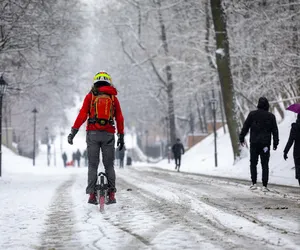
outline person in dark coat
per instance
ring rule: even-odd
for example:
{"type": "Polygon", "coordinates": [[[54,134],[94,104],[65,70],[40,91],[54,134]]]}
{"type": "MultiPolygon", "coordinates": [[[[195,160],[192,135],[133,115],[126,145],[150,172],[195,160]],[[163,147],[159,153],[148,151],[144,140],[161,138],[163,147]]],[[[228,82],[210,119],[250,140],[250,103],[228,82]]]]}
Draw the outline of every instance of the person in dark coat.
{"type": "Polygon", "coordinates": [[[269,175],[269,162],[270,154],[271,138],[273,135],[273,150],[276,150],[279,143],[279,139],[277,123],[274,114],[269,112],[269,103],[266,97],[260,97],[257,106],[257,110],[251,111],[245,121],[243,127],[239,136],[239,140],[242,146],[246,145],[245,144],[245,138],[250,128],[250,168],[252,184],[250,187],[252,190],[257,188],[256,181],[257,183],[257,168],[258,158],[260,157],[262,168],[262,175],[263,191],[269,191],[267,187],[268,183],[269,175]]]}
{"type": "Polygon", "coordinates": [[[76,157],[76,152],[73,152],[72,155],[72,166],[75,167],[76,157]]]}
{"type": "Polygon", "coordinates": [[[80,167],[80,163],[82,155],[79,149],[76,151],[76,156],[77,166],[80,167]]]}
{"type": "Polygon", "coordinates": [[[87,149],[85,149],[83,153],[83,155],[85,166],[86,168],[88,165],[88,158],[87,149]]]}
{"type": "Polygon", "coordinates": [[[125,145],[122,149],[122,150],[119,151],[119,160],[120,166],[118,167],[123,168],[124,168],[124,164],[125,150],[126,150],[125,145]]]}
{"type": "Polygon", "coordinates": [[[175,160],[175,169],[177,169],[179,171],[181,164],[181,155],[184,154],[184,149],[183,145],[180,140],[181,139],[177,138],[176,143],[172,146],[172,150],[175,160]]]}
{"type": "Polygon", "coordinates": [[[295,178],[298,179],[299,185],[300,187],[300,114],[298,114],[297,117],[297,119],[295,123],[292,123],[290,133],[289,138],[285,147],[284,152],[284,160],[287,160],[288,158],[288,153],[293,144],[294,144],[293,152],[293,156],[295,165],[295,178]]]}
{"type": "Polygon", "coordinates": [[[115,150],[115,164],[116,166],[120,166],[120,160],[119,162],[120,156],[119,155],[120,151],[117,147],[115,150]]]}
{"type": "Polygon", "coordinates": [[[63,163],[64,163],[64,167],[68,166],[67,165],[67,155],[65,151],[62,155],[63,163]]]}

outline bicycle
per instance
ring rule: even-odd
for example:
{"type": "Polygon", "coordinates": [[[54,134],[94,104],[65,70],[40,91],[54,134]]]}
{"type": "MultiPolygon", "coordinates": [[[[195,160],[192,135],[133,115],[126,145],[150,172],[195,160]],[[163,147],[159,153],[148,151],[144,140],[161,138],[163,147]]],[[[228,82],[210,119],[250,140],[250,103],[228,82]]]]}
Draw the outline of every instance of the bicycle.
{"type": "Polygon", "coordinates": [[[100,212],[104,213],[104,206],[107,201],[108,183],[106,174],[102,172],[101,172],[98,174],[96,186],[95,188],[96,190],[96,197],[99,202],[99,206],[100,212]]]}

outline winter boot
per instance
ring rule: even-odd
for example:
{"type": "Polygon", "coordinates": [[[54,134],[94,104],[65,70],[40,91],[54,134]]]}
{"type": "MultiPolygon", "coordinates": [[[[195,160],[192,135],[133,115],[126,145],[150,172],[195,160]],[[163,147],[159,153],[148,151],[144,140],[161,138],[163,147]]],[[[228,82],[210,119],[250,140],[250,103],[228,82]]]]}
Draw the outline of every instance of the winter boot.
{"type": "Polygon", "coordinates": [[[115,194],[115,192],[111,191],[109,191],[108,194],[108,200],[106,204],[107,204],[107,205],[116,203],[115,194]]]}
{"type": "Polygon", "coordinates": [[[96,194],[95,193],[91,193],[88,200],[88,203],[91,204],[97,205],[98,203],[96,198],[96,194]]]}

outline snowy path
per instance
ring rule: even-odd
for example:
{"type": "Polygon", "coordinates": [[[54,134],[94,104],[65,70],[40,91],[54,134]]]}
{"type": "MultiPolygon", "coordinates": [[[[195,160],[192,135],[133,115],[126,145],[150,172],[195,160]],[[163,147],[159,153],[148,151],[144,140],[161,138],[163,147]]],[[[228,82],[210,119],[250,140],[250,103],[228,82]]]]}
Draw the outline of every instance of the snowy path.
{"type": "Polygon", "coordinates": [[[98,207],[88,204],[85,192],[86,182],[86,168],[64,169],[50,175],[21,174],[1,182],[1,201],[2,211],[0,215],[0,249],[11,250],[21,250],[34,249],[45,250],[82,249],[93,250],[122,249],[126,250],[143,249],[227,249],[300,249],[300,189],[291,187],[270,186],[274,192],[264,194],[261,190],[253,191],[249,190],[248,182],[219,178],[215,178],[144,167],[132,167],[121,170],[117,169],[117,204],[106,206],[106,213],[102,214],[98,211],[98,207]],[[13,195],[16,199],[9,198],[13,195]]]}
{"type": "MultiPolygon", "coordinates": [[[[75,205],[79,221],[84,221],[78,226],[84,249],[254,249],[299,249],[300,243],[300,225],[299,210],[300,191],[294,188],[275,187],[276,192],[264,194],[260,190],[253,192],[245,185],[239,182],[222,180],[143,168],[131,168],[117,171],[118,183],[117,204],[107,207],[107,211],[104,216],[99,213],[96,207],[87,205],[85,196],[75,205]]],[[[85,189],[85,180],[78,179],[73,190],[78,193],[85,189]]]]}
{"type": "Polygon", "coordinates": [[[73,183],[74,185],[75,178],[73,175],[69,180],[65,181],[58,187],[52,200],[53,200],[49,208],[48,217],[45,223],[45,230],[41,236],[42,245],[37,249],[76,249],[80,247],[80,239],[76,235],[74,231],[75,218],[73,211],[73,203],[71,197],[71,190],[73,183]]]}

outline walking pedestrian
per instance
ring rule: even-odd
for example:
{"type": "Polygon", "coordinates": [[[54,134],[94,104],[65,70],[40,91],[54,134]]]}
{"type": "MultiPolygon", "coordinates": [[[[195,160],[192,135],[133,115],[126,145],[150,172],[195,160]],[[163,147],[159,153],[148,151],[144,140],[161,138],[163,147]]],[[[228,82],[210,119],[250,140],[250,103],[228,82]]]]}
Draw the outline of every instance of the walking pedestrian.
{"type": "Polygon", "coordinates": [[[97,204],[95,187],[97,180],[98,164],[99,166],[100,149],[102,152],[102,157],[109,188],[108,193],[109,198],[107,204],[116,203],[115,195],[116,189],[115,179],[116,180],[114,165],[115,123],[116,120],[117,126],[118,138],[117,145],[120,151],[124,145],[124,121],[119,101],[117,97],[117,90],[113,87],[111,77],[107,72],[99,72],[94,77],[94,82],[91,91],[86,95],[81,109],[68,136],[68,142],[73,145],[73,139],[81,126],[86,120],[88,117],[87,128],[87,137],[86,137],[88,156],[88,184],[85,192],[89,195],[88,203],[97,204]]]}
{"type": "Polygon", "coordinates": [[[251,111],[245,121],[239,137],[240,144],[243,146],[245,145],[245,138],[250,128],[250,169],[252,184],[250,187],[251,191],[257,189],[257,170],[258,158],[260,157],[262,169],[262,177],[263,191],[270,191],[267,187],[269,178],[269,164],[271,141],[271,137],[273,137],[273,150],[276,150],[279,143],[278,129],[276,120],[275,115],[269,112],[269,103],[266,97],[260,97],[257,106],[257,110],[251,111]]]}
{"type": "Polygon", "coordinates": [[[79,148],[76,152],[76,155],[77,167],[80,167],[80,163],[81,157],[82,156],[80,151],[79,148]]]}
{"type": "Polygon", "coordinates": [[[125,145],[122,149],[122,150],[119,151],[119,165],[120,163],[119,167],[121,168],[124,168],[124,164],[125,150],[126,150],[125,145]]]}
{"type": "Polygon", "coordinates": [[[284,156],[283,154],[284,160],[287,160],[288,158],[288,153],[293,144],[294,144],[293,152],[293,156],[295,165],[295,177],[298,181],[300,187],[300,113],[299,115],[298,113],[296,122],[291,124],[290,134],[286,145],[284,151],[284,156]]]}
{"type": "Polygon", "coordinates": [[[67,165],[67,155],[65,151],[62,155],[63,163],[64,163],[64,167],[68,166],[67,165]]]}
{"type": "Polygon", "coordinates": [[[115,164],[116,166],[120,166],[120,163],[119,158],[120,160],[119,154],[120,152],[118,148],[116,148],[115,151],[115,164]]]}
{"type": "Polygon", "coordinates": [[[180,140],[181,139],[177,138],[176,143],[172,146],[172,150],[175,161],[175,170],[179,171],[180,170],[181,162],[181,155],[184,154],[184,149],[183,145],[180,140]]]}
{"type": "Polygon", "coordinates": [[[86,168],[88,165],[88,159],[87,154],[87,150],[85,149],[83,153],[84,163],[86,168]]]}

